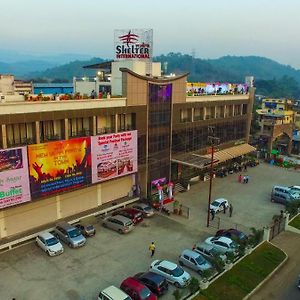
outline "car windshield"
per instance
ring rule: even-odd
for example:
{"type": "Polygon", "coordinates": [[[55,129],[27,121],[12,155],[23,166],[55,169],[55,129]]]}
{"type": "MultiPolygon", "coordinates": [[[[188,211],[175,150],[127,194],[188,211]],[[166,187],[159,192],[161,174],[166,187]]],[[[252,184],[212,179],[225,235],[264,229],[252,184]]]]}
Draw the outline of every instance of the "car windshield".
{"type": "Polygon", "coordinates": [[[86,225],[86,230],[94,230],[94,227],[91,225],[87,226],[86,225]]]}
{"type": "Polygon", "coordinates": [[[58,242],[58,240],[54,237],[52,238],[51,238],[47,240],[46,241],[47,245],[50,246],[56,245],[58,242]]]}
{"type": "Polygon", "coordinates": [[[144,287],[139,293],[141,299],[147,299],[150,295],[151,294],[150,290],[146,287],[144,287]]]}
{"type": "Polygon", "coordinates": [[[152,210],[151,208],[147,206],[148,207],[144,207],[144,211],[149,212],[152,210]]]}
{"type": "Polygon", "coordinates": [[[177,266],[173,271],[172,269],[172,273],[174,277],[180,277],[184,272],[185,271],[181,268],[177,266]]]}
{"type": "Polygon", "coordinates": [[[201,256],[200,255],[195,259],[198,264],[201,265],[206,263],[205,259],[201,256]]]}
{"type": "Polygon", "coordinates": [[[69,231],[69,234],[70,238],[74,238],[79,236],[80,235],[81,235],[80,231],[76,228],[72,229],[74,230],[69,231]]]}
{"type": "Polygon", "coordinates": [[[130,220],[130,222],[128,222],[124,225],[127,226],[131,226],[133,224],[130,220]]]}
{"type": "Polygon", "coordinates": [[[221,204],[217,201],[214,201],[210,204],[213,206],[219,206],[221,204]]]}

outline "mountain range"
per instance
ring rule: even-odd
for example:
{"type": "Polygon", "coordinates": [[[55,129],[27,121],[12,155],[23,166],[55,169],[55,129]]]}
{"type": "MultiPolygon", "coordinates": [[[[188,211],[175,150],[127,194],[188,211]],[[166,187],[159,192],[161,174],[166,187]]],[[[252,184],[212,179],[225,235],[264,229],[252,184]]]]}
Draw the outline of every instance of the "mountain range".
{"type": "MultiPolygon", "coordinates": [[[[164,73],[171,73],[179,74],[185,72],[189,72],[189,81],[197,81],[244,82],[246,76],[254,76],[258,92],[275,97],[287,97],[300,98],[300,71],[288,65],[284,65],[268,58],[256,56],[226,56],[215,59],[206,59],[196,58],[186,54],[176,53],[171,53],[154,57],[154,61],[161,62],[164,73]]],[[[92,58],[84,55],[68,54],[56,56],[38,57],[22,55],[16,55],[13,61],[13,53],[6,53],[0,50],[0,74],[14,74],[17,78],[38,81],[44,80],[49,81],[60,81],[71,82],[73,77],[91,76],[95,76],[95,70],[82,69],[83,66],[102,62],[106,60],[102,58],[92,58]]]]}

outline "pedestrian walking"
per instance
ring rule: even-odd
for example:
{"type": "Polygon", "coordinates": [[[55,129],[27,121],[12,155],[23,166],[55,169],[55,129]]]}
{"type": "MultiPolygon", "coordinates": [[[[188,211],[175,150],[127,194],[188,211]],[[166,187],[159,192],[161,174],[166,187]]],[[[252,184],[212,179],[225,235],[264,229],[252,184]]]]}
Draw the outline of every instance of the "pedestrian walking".
{"type": "Polygon", "coordinates": [[[240,173],[238,177],[238,182],[241,183],[242,181],[242,175],[240,173]]]}
{"type": "Polygon", "coordinates": [[[224,202],[223,205],[223,213],[226,214],[226,206],[224,202]]]}
{"type": "Polygon", "coordinates": [[[212,209],[210,210],[211,216],[211,220],[214,220],[215,215],[215,211],[212,209]]]}
{"type": "Polygon", "coordinates": [[[246,175],[246,183],[250,182],[249,181],[249,177],[250,176],[246,175]]]}
{"type": "Polygon", "coordinates": [[[247,171],[247,164],[245,163],[244,167],[244,171],[247,171]]]}
{"type": "Polygon", "coordinates": [[[149,249],[151,253],[151,257],[153,257],[155,253],[156,246],[155,246],[154,242],[152,242],[149,247],[149,249]]]}
{"type": "Polygon", "coordinates": [[[232,217],[233,209],[233,207],[231,203],[229,206],[229,216],[232,217]]]}

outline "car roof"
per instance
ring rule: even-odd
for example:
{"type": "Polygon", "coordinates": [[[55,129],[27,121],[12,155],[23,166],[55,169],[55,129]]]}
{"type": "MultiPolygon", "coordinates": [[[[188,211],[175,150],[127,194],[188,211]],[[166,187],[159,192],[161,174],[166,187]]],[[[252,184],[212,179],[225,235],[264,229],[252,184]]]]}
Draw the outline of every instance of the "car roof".
{"type": "Polygon", "coordinates": [[[134,287],[134,289],[139,291],[145,287],[146,286],[141,283],[136,279],[132,277],[129,277],[124,280],[123,281],[121,285],[125,284],[126,285],[132,287],[134,287]]]}
{"type": "Polygon", "coordinates": [[[148,207],[150,206],[144,203],[135,203],[134,206],[136,206],[144,208],[148,207]]]}
{"type": "Polygon", "coordinates": [[[187,255],[193,258],[196,258],[200,256],[200,254],[194,251],[189,249],[185,249],[184,251],[183,249],[182,255],[187,255]]]}
{"type": "Polygon", "coordinates": [[[53,238],[54,236],[54,235],[50,233],[45,231],[46,232],[42,232],[37,235],[39,236],[46,240],[47,239],[53,238]]]}
{"type": "Polygon", "coordinates": [[[102,293],[110,296],[113,296],[113,298],[121,299],[125,299],[128,298],[128,295],[120,289],[114,286],[110,286],[108,287],[103,290],[102,289],[102,293]]]}
{"type": "Polygon", "coordinates": [[[228,200],[224,198],[218,198],[213,201],[221,202],[219,203],[226,201],[224,202],[228,202],[228,200]]]}
{"type": "Polygon", "coordinates": [[[196,247],[202,248],[206,250],[210,250],[213,249],[213,246],[209,244],[203,242],[201,243],[196,244],[196,247]]]}
{"type": "Polygon", "coordinates": [[[159,283],[164,280],[164,277],[158,274],[154,273],[150,271],[148,272],[142,273],[140,277],[148,279],[156,283],[159,283]]]}
{"type": "Polygon", "coordinates": [[[168,269],[173,270],[177,268],[177,265],[174,263],[166,260],[162,260],[159,265],[168,269]]]}
{"type": "Polygon", "coordinates": [[[230,243],[233,242],[232,239],[228,238],[229,237],[220,236],[218,237],[213,237],[214,240],[218,240],[226,243],[230,243]]]}
{"type": "Polygon", "coordinates": [[[108,218],[113,218],[123,222],[132,222],[130,219],[121,215],[113,215],[115,216],[111,216],[108,218]]]}
{"type": "Polygon", "coordinates": [[[66,230],[74,229],[75,226],[72,225],[66,222],[61,222],[59,223],[55,226],[60,227],[66,230]]]}
{"type": "Polygon", "coordinates": [[[131,214],[134,214],[139,213],[141,212],[134,208],[125,208],[120,211],[125,211],[131,214]]]}

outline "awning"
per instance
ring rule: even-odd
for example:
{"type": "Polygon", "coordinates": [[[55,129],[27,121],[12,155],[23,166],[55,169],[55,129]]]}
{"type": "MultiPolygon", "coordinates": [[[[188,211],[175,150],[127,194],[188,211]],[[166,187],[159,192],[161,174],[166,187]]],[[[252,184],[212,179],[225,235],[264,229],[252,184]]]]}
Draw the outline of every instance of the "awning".
{"type": "MultiPolygon", "coordinates": [[[[214,152],[214,157],[218,158],[218,163],[224,162],[243,155],[247,154],[256,150],[256,148],[248,144],[243,144],[239,145],[228,148],[218,151],[214,152]]],[[[211,157],[211,154],[207,154],[203,156],[207,158],[211,157]]]]}
{"type": "MultiPolygon", "coordinates": [[[[256,150],[256,148],[248,144],[242,144],[228,148],[218,151],[214,152],[214,165],[224,162],[243,155],[247,154],[256,150]]],[[[192,167],[203,169],[210,165],[211,159],[211,154],[202,155],[195,153],[186,153],[171,158],[172,162],[175,162],[192,167]]]]}

